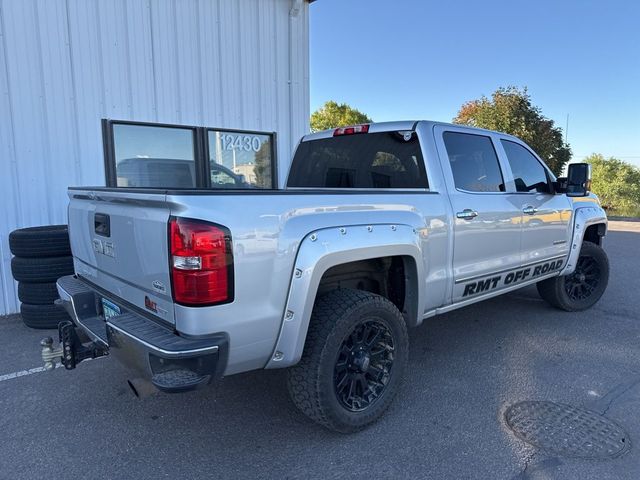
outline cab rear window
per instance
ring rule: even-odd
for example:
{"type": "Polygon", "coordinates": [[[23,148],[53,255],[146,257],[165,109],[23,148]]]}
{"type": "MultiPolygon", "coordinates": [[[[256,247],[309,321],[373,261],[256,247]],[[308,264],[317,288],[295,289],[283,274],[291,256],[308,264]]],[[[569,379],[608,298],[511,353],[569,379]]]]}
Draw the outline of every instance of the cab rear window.
{"type": "Polygon", "coordinates": [[[288,180],[288,187],[325,188],[333,188],[348,189],[353,188],[376,189],[428,189],[428,182],[419,141],[415,132],[407,131],[396,131],[336,136],[322,139],[301,142],[294,157],[288,180]]]}

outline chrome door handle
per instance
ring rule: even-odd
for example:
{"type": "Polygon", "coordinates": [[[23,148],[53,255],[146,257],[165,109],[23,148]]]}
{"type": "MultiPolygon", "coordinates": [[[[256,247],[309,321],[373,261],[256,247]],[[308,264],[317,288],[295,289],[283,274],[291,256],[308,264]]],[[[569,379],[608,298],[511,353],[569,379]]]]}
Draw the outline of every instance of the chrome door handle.
{"type": "Polygon", "coordinates": [[[534,215],[538,210],[532,206],[527,206],[523,208],[523,213],[526,214],[530,215],[534,215]]]}
{"type": "Polygon", "coordinates": [[[477,212],[470,209],[464,209],[463,211],[459,212],[456,213],[456,217],[460,219],[469,220],[471,220],[478,216],[477,212]]]}

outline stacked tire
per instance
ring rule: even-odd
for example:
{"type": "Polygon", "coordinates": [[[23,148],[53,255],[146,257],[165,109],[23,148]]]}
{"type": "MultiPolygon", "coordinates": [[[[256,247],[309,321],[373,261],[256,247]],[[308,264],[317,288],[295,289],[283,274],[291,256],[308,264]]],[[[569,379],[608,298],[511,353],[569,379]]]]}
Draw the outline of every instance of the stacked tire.
{"type": "Polygon", "coordinates": [[[73,274],[73,264],[69,242],[68,229],[66,225],[52,225],[19,229],[10,233],[9,242],[10,250],[14,256],[11,264],[13,277],[18,283],[18,296],[21,303],[20,311],[24,324],[30,327],[40,329],[57,328],[58,323],[70,318],[64,309],[54,303],[58,298],[56,283],[57,279],[63,276],[73,274]]]}

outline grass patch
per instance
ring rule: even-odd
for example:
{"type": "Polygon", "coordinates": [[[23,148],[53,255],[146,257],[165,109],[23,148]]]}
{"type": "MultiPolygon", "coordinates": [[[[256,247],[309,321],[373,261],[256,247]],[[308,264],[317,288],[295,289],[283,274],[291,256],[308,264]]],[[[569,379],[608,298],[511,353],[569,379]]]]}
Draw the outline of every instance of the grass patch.
{"type": "Polygon", "coordinates": [[[625,217],[640,218],[640,206],[634,207],[619,209],[607,209],[607,215],[610,216],[625,217]]]}

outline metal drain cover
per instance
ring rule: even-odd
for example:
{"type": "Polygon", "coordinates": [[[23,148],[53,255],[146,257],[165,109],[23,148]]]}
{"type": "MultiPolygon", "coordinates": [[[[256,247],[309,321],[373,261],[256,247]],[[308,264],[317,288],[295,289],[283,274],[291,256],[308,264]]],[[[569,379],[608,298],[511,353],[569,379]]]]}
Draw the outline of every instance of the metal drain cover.
{"type": "Polygon", "coordinates": [[[590,458],[610,458],[622,455],[630,448],[630,441],[626,432],[614,422],[596,412],[582,409],[563,404],[545,401],[524,401],[515,404],[508,408],[505,414],[505,420],[510,429],[522,440],[532,445],[556,454],[569,457],[590,458]]]}

